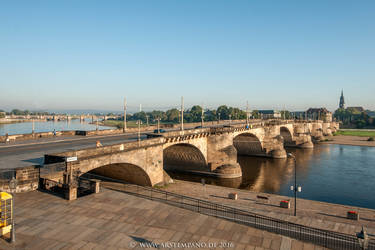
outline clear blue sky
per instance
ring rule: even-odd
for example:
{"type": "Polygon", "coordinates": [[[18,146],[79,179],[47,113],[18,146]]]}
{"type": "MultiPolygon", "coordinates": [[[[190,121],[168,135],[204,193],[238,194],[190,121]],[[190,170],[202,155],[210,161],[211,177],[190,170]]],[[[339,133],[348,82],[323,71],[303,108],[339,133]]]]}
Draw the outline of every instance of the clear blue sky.
{"type": "Polygon", "coordinates": [[[135,107],[141,103],[145,107],[177,107],[183,94],[187,105],[200,104],[211,107],[223,104],[244,108],[248,99],[250,107],[260,109],[267,108],[301,110],[311,107],[325,106],[333,111],[338,105],[340,92],[343,87],[348,105],[375,109],[375,1],[299,1],[231,1],[225,0],[151,1],[2,1],[0,11],[0,108],[59,109],[121,109],[123,97],[127,97],[129,105],[135,107]]]}

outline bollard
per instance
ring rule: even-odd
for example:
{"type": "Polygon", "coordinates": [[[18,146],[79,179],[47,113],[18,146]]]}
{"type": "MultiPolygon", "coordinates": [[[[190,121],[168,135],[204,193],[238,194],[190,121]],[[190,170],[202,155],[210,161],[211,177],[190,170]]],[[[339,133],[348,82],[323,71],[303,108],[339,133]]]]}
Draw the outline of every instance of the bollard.
{"type": "Polygon", "coordinates": [[[280,206],[281,208],[285,208],[289,209],[290,207],[290,202],[287,200],[283,200],[281,201],[280,202],[280,206]]]}
{"type": "Polygon", "coordinates": [[[348,211],[347,214],[347,218],[353,220],[359,220],[359,213],[356,211],[348,211]]]}
{"type": "Polygon", "coordinates": [[[99,193],[100,191],[100,183],[101,181],[97,179],[91,179],[91,191],[94,193],[99,193]]]}
{"type": "Polygon", "coordinates": [[[228,196],[229,199],[236,200],[238,199],[238,197],[237,193],[229,193],[228,196]]]}

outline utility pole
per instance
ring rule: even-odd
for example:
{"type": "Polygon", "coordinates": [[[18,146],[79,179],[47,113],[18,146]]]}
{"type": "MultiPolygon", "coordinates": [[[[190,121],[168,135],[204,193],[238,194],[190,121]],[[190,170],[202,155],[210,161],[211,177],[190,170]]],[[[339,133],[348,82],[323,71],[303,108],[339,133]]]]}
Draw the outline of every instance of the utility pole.
{"type": "Polygon", "coordinates": [[[146,122],[148,128],[149,125],[149,115],[146,115],[146,122]]]}
{"type": "Polygon", "coordinates": [[[203,129],[204,123],[204,108],[202,103],[202,106],[201,119],[201,126],[203,129]]]}
{"type": "Polygon", "coordinates": [[[32,118],[32,134],[34,134],[35,130],[34,118],[33,120],[32,118]]]}
{"type": "Polygon", "coordinates": [[[126,98],[124,98],[124,113],[123,128],[123,133],[125,133],[127,128],[126,123],[126,115],[127,107],[126,98]]]}
{"type": "Polygon", "coordinates": [[[184,115],[183,117],[184,113],[184,99],[182,95],[181,100],[181,131],[185,130],[184,129],[184,115]]]}
{"type": "Polygon", "coordinates": [[[247,100],[246,111],[246,119],[247,127],[249,127],[249,107],[248,102],[247,100]]]}

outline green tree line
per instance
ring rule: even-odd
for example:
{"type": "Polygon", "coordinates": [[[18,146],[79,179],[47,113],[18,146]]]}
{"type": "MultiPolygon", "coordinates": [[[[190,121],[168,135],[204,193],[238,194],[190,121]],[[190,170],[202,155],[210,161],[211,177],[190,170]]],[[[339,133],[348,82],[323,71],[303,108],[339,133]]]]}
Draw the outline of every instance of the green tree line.
{"type": "Polygon", "coordinates": [[[339,121],[343,123],[343,125],[352,126],[357,127],[355,128],[374,127],[375,125],[375,119],[371,118],[368,113],[372,111],[367,110],[362,112],[361,112],[356,109],[349,108],[345,109],[337,109],[334,114],[334,117],[339,121]]]}
{"type": "MultiPolygon", "coordinates": [[[[168,123],[176,123],[180,122],[181,118],[181,112],[176,108],[165,111],[161,111],[155,110],[151,112],[138,112],[131,115],[127,115],[127,121],[133,121],[140,120],[143,122],[147,122],[147,117],[150,123],[155,123],[159,118],[161,122],[168,123]]],[[[203,117],[204,121],[209,121],[226,120],[230,119],[235,120],[242,119],[246,119],[246,112],[238,108],[230,107],[223,105],[216,109],[205,109],[203,112],[203,117]]],[[[202,118],[202,106],[196,105],[191,108],[184,111],[184,122],[200,122],[202,118]]],[[[118,119],[123,121],[123,117],[118,119]]]]}

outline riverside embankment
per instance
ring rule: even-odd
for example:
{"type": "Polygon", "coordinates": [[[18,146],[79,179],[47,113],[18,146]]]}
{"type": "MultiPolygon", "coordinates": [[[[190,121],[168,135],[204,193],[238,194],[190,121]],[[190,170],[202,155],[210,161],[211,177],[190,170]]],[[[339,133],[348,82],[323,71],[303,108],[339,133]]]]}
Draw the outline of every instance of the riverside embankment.
{"type": "Polygon", "coordinates": [[[364,225],[371,237],[375,237],[375,210],[371,209],[315,201],[297,198],[297,216],[293,216],[294,210],[294,198],[285,196],[255,192],[211,185],[204,185],[197,183],[175,180],[175,182],[163,188],[163,190],[189,196],[222,204],[283,220],[299,224],[327,230],[341,232],[349,234],[354,234],[359,232],[364,225]],[[347,212],[352,210],[357,211],[361,217],[358,221],[352,220],[346,218],[347,212]],[[289,200],[291,207],[290,209],[281,208],[279,205],[281,200],[289,200]],[[232,200],[228,198],[228,193],[237,193],[239,200],[232,200]],[[256,198],[260,196],[268,197],[268,200],[256,198]]]}

